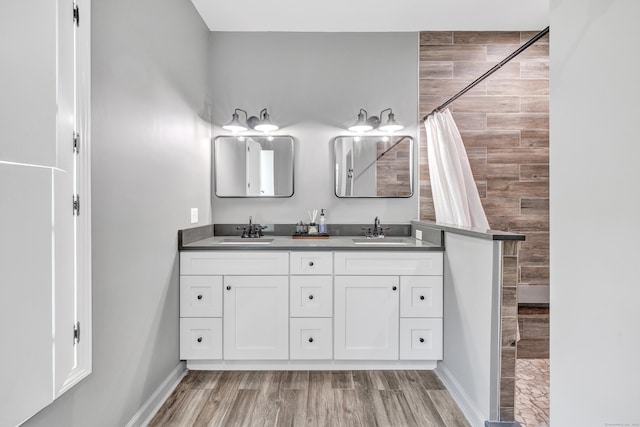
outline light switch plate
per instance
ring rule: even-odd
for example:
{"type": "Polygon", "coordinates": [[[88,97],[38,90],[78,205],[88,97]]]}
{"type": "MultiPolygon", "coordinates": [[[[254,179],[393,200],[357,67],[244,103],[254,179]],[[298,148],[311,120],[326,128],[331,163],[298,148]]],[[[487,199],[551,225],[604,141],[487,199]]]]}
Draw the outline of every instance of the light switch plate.
{"type": "Polygon", "coordinates": [[[191,208],[191,224],[197,223],[198,221],[198,208],[191,208]]]}
{"type": "Polygon", "coordinates": [[[415,238],[418,240],[422,240],[422,231],[420,230],[415,230],[415,238]]]}

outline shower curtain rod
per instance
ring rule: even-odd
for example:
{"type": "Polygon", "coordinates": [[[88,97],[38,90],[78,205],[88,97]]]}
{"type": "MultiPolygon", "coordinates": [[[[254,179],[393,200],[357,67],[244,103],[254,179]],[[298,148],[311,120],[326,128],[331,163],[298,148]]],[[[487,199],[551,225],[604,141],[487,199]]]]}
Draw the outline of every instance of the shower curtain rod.
{"type": "Polygon", "coordinates": [[[484,80],[529,47],[549,32],[549,27],[547,27],[541,31],[511,54],[493,67],[456,94],[422,118],[424,122],[428,117],[436,112],[440,111],[456,100],[478,84],[484,80]]]}

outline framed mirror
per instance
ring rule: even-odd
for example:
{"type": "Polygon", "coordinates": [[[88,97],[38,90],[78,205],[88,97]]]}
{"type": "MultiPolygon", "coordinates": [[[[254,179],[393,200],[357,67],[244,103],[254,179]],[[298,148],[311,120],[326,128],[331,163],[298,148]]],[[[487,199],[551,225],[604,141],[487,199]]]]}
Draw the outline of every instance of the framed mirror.
{"type": "Polygon", "coordinates": [[[220,197],[292,197],[294,190],[294,139],[289,136],[261,136],[220,136],[214,139],[214,166],[215,196],[220,197]]]}
{"type": "Polygon", "coordinates": [[[413,139],[408,136],[345,136],[337,137],[334,142],[335,174],[335,193],[337,197],[346,198],[373,198],[377,197],[398,198],[407,198],[413,196],[413,139]]]}

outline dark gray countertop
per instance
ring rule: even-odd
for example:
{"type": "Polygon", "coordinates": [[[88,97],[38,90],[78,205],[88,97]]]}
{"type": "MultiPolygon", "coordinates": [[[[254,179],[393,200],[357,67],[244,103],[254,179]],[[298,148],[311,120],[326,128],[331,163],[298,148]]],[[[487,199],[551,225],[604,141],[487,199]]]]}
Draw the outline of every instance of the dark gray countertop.
{"type": "Polygon", "coordinates": [[[411,225],[414,229],[425,230],[436,230],[458,234],[473,237],[489,240],[500,241],[507,241],[511,240],[520,241],[525,241],[525,235],[514,233],[495,230],[484,230],[476,228],[467,228],[453,225],[427,221],[412,221],[411,225]]]}
{"type": "Polygon", "coordinates": [[[267,232],[263,239],[238,239],[236,224],[212,224],[178,231],[178,246],[181,251],[236,250],[328,251],[445,251],[444,232],[449,232],[477,238],[499,241],[520,241],[525,239],[524,235],[493,230],[482,230],[455,226],[427,221],[412,221],[411,224],[390,224],[386,239],[373,239],[362,244],[355,243],[353,239],[362,239],[363,235],[357,235],[364,224],[331,224],[329,230],[331,235],[330,239],[294,239],[290,236],[295,230],[295,224],[277,224],[271,226],[271,233],[267,232]],[[418,230],[422,232],[422,240],[418,240],[411,236],[418,230]],[[273,239],[268,244],[266,239],[273,239]]]}
{"type": "Polygon", "coordinates": [[[373,239],[363,244],[355,243],[353,239],[363,240],[361,236],[339,236],[326,239],[294,239],[289,236],[266,236],[261,239],[238,239],[231,236],[214,236],[184,244],[179,249],[183,251],[239,250],[282,251],[410,251],[444,251],[443,247],[438,245],[406,236],[402,237],[391,237],[387,239],[373,239]],[[269,243],[265,243],[268,239],[274,239],[269,243]]]}

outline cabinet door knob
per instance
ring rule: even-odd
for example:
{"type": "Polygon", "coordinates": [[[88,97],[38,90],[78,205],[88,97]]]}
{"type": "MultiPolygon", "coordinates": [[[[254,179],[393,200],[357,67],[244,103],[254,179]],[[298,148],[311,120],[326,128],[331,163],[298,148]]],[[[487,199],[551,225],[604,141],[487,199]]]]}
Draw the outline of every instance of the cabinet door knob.
{"type": "Polygon", "coordinates": [[[398,290],[397,289],[397,286],[393,286],[392,289],[394,291],[398,290]]]}
{"type": "Polygon", "coordinates": [[[231,286],[229,284],[227,287],[226,285],[226,290],[231,290],[231,286]]]}
{"type": "Polygon", "coordinates": [[[309,300],[313,300],[314,298],[314,297],[311,293],[308,297],[309,300]]]}
{"type": "Polygon", "coordinates": [[[314,262],[313,261],[309,261],[308,265],[312,267],[313,265],[314,267],[314,262]]]}
{"type": "Polygon", "coordinates": [[[198,337],[197,340],[198,343],[201,343],[203,339],[202,337],[198,337]]]}
{"type": "Polygon", "coordinates": [[[314,340],[313,337],[310,337],[308,340],[309,343],[313,343],[314,340]]]}
{"type": "Polygon", "coordinates": [[[419,338],[419,341],[422,343],[424,343],[425,339],[424,341],[424,338],[419,338]]]}
{"type": "Polygon", "coordinates": [[[200,300],[202,300],[203,296],[204,295],[200,294],[198,296],[197,294],[197,299],[200,300]]]}
{"type": "Polygon", "coordinates": [[[426,299],[425,298],[424,295],[420,295],[419,299],[422,300],[426,299]]]}

